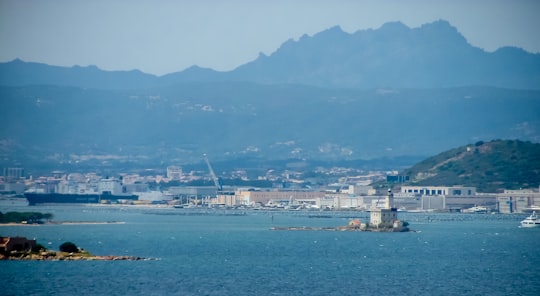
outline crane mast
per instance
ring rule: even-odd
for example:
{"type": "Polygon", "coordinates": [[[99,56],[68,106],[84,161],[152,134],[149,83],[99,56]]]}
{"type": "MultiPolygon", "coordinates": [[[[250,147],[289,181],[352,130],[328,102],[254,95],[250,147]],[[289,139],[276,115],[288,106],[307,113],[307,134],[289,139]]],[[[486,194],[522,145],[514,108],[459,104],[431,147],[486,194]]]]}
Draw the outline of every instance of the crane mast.
{"type": "Polygon", "coordinates": [[[222,191],[222,187],[216,175],[215,174],[213,169],[206,154],[204,154],[204,157],[209,170],[211,175],[211,177],[218,191],[222,191]]]}

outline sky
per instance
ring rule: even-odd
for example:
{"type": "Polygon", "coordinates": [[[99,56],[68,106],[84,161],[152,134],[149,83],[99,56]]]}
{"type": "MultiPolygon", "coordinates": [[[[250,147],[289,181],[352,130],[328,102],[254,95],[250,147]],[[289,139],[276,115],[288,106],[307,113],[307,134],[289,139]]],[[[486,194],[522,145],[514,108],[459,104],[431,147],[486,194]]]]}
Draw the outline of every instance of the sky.
{"type": "Polygon", "coordinates": [[[533,53],[540,53],[540,1],[532,0],[445,0],[394,1],[390,0],[367,1],[357,0],[232,0],[228,1],[206,0],[191,1],[183,0],[172,1],[164,0],[98,0],[88,1],[66,0],[0,0],[0,63],[19,58],[25,61],[45,63],[58,66],[93,65],[105,70],[129,70],[138,69],[144,72],[159,75],[180,71],[194,65],[221,71],[228,71],[257,58],[260,53],[270,55],[289,39],[296,40],[304,34],[311,35],[337,25],[350,34],[359,30],[380,28],[386,22],[399,21],[412,28],[441,19],[449,21],[472,45],[490,52],[504,46],[516,46],[533,53]]]}

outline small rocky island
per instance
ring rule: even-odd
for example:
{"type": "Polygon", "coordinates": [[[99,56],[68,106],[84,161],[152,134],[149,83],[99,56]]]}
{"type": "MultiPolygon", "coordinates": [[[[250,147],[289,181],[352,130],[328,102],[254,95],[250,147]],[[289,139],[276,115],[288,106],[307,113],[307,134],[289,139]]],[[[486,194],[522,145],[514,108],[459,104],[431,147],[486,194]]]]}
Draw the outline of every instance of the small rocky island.
{"type": "Polygon", "coordinates": [[[385,201],[385,208],[370,210],[370,219],[369,223],[363,223],[357,219],[351,220],[348,225],[335,227],[272,227],[271,230],[287,230],[296,231],[307,230],[330,231],[355,231],[378,232],[405,232],[412,231],[407,227],[408,223],[398,219],[397,214],[397,208],[393,208],[393,194],[389,188],[385,201]]]}
{"type": "Polygon", "coordinates": [[[104,261],[123,260],[152,260],[154,259],[132,256],[96,256],[76,246],[74,243],[66,242],[61,245],[59,251],[48,250],[43,246],[35,241],[24,237],[0,237],[0,260],[24,260],[47,261],[85,261],[100,260],[104,261]]]}

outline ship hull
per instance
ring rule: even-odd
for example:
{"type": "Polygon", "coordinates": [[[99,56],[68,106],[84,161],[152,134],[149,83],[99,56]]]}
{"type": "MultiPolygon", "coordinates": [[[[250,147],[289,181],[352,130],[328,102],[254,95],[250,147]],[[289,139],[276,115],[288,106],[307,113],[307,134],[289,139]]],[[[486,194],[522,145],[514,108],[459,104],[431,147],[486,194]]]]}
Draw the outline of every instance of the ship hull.
{"type": "Polygon", "coordinates": [[[43,204],[47,204],[51,203],[56,204],[68,203],[85,204],[92,204],[99,203],[103,200],[111,201],[115,201],[123,199],[126,200],[135,200],[139,197],[135,195],[110,195],[88,194],[70,194],[48,193],[25,193],[24,195],[27,200],[29,205],[43,204]]]}

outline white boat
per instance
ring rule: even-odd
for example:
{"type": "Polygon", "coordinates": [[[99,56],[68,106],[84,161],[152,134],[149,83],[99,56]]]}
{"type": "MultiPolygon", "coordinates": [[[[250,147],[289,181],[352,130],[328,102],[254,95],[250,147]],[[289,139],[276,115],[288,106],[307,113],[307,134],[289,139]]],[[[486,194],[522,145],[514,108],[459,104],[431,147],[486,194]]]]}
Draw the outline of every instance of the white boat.
{"type": "Polygon", "coordinates": [[[522,227],[528,227],[526,228],[536,227],[540,227],[540,218],[537,216],[535,210],[532,214],[520,222],[522,227]]]}
{"type": "Polygon", "coordinates": [[[479,206],[475,206],[470,208],[462,210],[463,213],[486,213],[490,210],[486,207],[479,206]]]}

